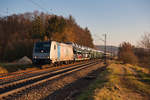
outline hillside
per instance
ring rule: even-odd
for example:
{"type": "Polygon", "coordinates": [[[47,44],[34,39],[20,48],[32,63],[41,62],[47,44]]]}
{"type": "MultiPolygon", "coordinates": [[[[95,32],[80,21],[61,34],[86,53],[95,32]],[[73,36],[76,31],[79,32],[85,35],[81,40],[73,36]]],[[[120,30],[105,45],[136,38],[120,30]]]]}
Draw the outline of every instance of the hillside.
{"type": "Polygon", "coordinates": [[[36,11],[32,13],[29,12],[21,14],[15,14],[5,17],[0,17],[0,61],[6,62],[10,62],[21,58],[25,56],[29,57],[30,59],[32,56],[32,52],[33,44],[37,41],[44,41],[53,40],[59,42],[73,42],[78,44],[81,45],[93,48],[93,41],[90,30],[89,31],[88,27],[80,27],[72,16],[66,17],[55,15],[48,14],[41,12],[36,11]]]}
{"type": "MultiPolygon", "coordinates": [[[[118,51],[118,47],[114,46],[106,46],[106,48],[107,52],[111,52],[116,55],[117,55],[118,51]]],[[[105,50],[105,46],[103,45],[96,45],[96,48],[99,50],[104,51],[105,50]]]]}

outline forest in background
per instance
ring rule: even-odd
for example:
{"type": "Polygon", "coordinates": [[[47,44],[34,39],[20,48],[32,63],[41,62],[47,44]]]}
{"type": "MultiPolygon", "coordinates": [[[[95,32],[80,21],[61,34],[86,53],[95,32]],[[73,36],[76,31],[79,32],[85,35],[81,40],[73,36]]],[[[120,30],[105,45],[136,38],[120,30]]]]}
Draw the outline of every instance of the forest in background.
{"type": "Polygon", "coordinates": [[[76,43],[80,45],[87,46],[92,48],[94,47],[93,42],[93,40],[90,32],[88,28],[83,28],[78,25],[75,20],[71,15],[67,18],[65,18],[62,16],[52,15],[41,12],[35,11],[33,13],[29,13],[29,12],[22,14],[15,14],[5,17],[0,17],[0,61],[3,62],[7,62],[14,61],[24,56],[28,56],[30,58],[32,57],[32,53],[33,45],[36,41],[43,41],[54,40],[60,42],[72,42],[76,43]]]}

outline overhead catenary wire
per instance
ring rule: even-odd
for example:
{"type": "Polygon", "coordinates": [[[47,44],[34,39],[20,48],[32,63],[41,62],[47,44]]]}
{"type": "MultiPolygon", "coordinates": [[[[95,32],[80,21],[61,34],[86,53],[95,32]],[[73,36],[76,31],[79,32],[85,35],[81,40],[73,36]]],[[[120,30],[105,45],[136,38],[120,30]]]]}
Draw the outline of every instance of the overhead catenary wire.
{"type": "Polygon", "coordinates": [[[9,11],[8,10],[10,9],[6,8],[6,11],[2,12],[0,12],[0,17],[7,16],[9,16],[9,11]]]}
{"type": "Polygon", "coordinates": [[[32,0],[27,0],[38,7],[48,13],[49,11],[36,2],[32,0]]]}
{"type": "Polygon", "coordinates": [[[106,41],[107,43],[107,34],[103,34],[104,38],[105,39],[103,39],[99,37],[95,34],[93,35],[99,40],[103,41],[104,43],[104,61],[105,65],[107,61],[106,62],[107,58],[106,56],[107,48],[106,45],[107,47],[106,41]]]}

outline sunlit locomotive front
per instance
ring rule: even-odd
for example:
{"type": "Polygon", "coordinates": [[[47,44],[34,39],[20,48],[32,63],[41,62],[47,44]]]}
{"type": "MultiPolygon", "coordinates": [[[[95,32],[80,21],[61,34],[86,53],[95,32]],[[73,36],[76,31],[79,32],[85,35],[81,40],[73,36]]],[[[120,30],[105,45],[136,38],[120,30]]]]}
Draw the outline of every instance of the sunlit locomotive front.
{"type": "Polygon", "coordinates": [[[70,62],[74,60],[73,47],[64,43],[59,43],[55,41],[50,41],[48,42],[39,42],[35,43],[33,50],[33,63],[55,63],[66,62],[70,62]]]}

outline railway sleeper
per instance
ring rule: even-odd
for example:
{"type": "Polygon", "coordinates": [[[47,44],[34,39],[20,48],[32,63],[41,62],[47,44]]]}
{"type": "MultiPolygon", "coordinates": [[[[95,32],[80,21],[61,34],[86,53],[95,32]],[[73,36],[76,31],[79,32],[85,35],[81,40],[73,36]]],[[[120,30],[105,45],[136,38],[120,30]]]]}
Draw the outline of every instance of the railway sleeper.
{"type": "MultiPolygon", "coordinates": [[[[38,86],[42,85],[40,83],[35,85],[31,85],[29,87],[26,87],[23,89],[20,90],[18,93],[15,94],[20,95],[25,92],[23,92],[27,90],[28,91],[28,90],[31,90],[32,88],[36,88],[38,86]]],[[[15,85],[14,84],[12,84],[8,87],[5,88],[8,89],[8,92],[10,87],[13,89],[17,86],[18,87],[18,86],[21,87],[23,85],[28,83],[29,84],[31,82],[35,81],[35,80],[28,80],[29,81],[23,82],[21,84],[19,83],[17,84],[17,83],[15,85]],[[29,82],[29,83],[28,82],[29,82]]],[[[50,76],[56,75],[62,72],[54,73],[53,74],[44,77],[50,77],[50,76]]],[[[66,71],[63,71],[63,72],[66,72],[66,71]]],[[[38,80],[38,79],[35,79],[38,80]]],[[[11,95],[10,96],[11,96],[11,95]]],[[[8,97],[9,97],[9,96],[8,97]]]]}

